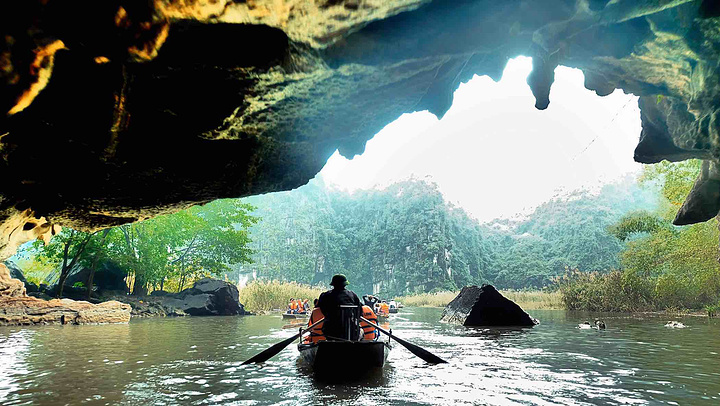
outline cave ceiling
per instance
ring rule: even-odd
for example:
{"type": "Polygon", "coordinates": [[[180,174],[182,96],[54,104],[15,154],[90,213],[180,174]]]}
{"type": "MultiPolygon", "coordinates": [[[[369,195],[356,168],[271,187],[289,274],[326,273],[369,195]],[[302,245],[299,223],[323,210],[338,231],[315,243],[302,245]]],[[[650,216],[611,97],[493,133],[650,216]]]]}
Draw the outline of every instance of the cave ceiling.
{"type": "Polygon", "coordinates": [[[21,241],[54,233],[57,225],[89,230],[131,222],[219,198],[237,197],[295,188],[313,178],[336,149],[347,158],[362,153],[368,139],[403,113],[427,110],[440,117],[450,108],[454,90],[475,75],[487,75],[498,81],[508,59],[524,54],[533,58],[533,71],[527,79],[539,109],[547,108],[555,67],[562,65],[583,70],[586,87],[602,96],[619,89],[639,96],[642,128],[634,160],[644,163],[702,158],[704,169],[674,222],[684,224],[706,221],[720,212],[720,87],[717,74],[720,52],[720,6],[717,1],[649,0],[490,0],[486,1],[374,0],[101,0],[7,0],[0,7],[0,256],[7,257],[21,241]]]}

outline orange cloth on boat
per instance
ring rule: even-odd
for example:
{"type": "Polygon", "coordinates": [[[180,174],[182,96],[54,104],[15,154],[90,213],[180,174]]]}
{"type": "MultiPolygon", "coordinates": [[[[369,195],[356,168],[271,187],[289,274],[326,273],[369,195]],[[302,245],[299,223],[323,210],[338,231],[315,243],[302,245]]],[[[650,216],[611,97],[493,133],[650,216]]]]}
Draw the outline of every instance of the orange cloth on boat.
{"type": "Polygon", "coordinates": [[[297,302],[297,306],[298,312],[303,312],[308,310],[310,309],[305,309],[301,300],[298,299],[297,302]]]}
{"type": "MultiPolygon", "coordinates": [[[[364,334],[363,340],[374,340],[378,335],[376,328],[364,321],[360,321],[360,325],[363,330],[364,334]]],[[[377,318],[375,314],[372,309],[368,306],[364,305],[362,308],[363,317],[373,323],[377,324],[377,318]]]]}
{"type": "MultiPolygon", "coordinates": [[[[316,326],[311,329],[309,335],[305,337],[304,343],[317,343],[315,342],[326,340],[324,335],[322,329],[324,322],[321,322],[316,326]]],[[[320,320],[324,318],[324,316],[320,308],[318,307],[312,311],[308,324],[309,326],[320,320]]]]}

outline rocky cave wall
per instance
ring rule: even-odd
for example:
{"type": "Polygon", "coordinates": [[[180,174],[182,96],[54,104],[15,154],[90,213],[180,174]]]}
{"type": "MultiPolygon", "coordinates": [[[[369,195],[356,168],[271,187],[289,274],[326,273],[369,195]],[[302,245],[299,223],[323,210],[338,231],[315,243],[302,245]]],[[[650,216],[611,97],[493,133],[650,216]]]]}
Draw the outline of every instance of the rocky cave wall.
{"type": "Polygon", "coordinates": [[[619,88],[640,96],[642,128],[634,159],[644,163],[703,158],[703,172],[675,220],[678,225],[704,221],[718,214],[720,207],[720,87],[717,74],[720,51],[720,6],[717,1],[657,0],[314,0],[9,0],[0,5],[0,255],[7,258],[22,241],[56,233],[58,225],[89,230],[131,222],[223,197],[236,197],[295,188],[312,178],[336,149],[347,158],[363,152],[366,140],[403,113],[427,110],[441,117],[450,107],[454,90],[474,75],[487,75],[498,81],[508,59],[520,55],[533,56],[533,71],[528,79],[539,109],[547,108],[555,67],[561,65],[583,69],[586,87],[604,96],[619,88]]]}

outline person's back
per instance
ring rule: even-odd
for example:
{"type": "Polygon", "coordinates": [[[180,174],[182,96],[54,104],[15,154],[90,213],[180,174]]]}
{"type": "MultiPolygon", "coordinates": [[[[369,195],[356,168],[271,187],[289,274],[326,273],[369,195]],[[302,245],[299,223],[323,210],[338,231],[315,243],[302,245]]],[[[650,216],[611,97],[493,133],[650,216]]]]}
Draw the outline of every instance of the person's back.
{"type": "Polygon", "coordinates": [[[343,324],[349,320],[343,320],[343,318],[341,306],[356,306],[359,311],[361,304],[359,299],[355,293],[345,288],[347,284],[347,279],[342,275],[335,275],[332,280],[331,284],[334,288],[321,294],[319,298],[318,305],[325,316],[325,320],[323,324],[323,332],[328,337],[348,339],[356,339],[360,337],[347,337],[347,331],[344,331],[343,324]]]}

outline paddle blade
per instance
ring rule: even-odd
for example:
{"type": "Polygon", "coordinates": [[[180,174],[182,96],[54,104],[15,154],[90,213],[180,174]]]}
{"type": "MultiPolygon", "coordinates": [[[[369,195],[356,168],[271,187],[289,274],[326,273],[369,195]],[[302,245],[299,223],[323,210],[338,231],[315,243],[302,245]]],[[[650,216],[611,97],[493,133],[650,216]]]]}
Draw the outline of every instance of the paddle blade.
{"type": "Polygon", "coordinates": [[[278,343],[258,354],[242,363],[242,365],[253,363],[259,363],[264,362],[276,355],[280,352],[300,336],[299,333],[283,341],[278,343]]]}
{"type": "Polygon", "coordinates": [[[389,335],[391,337],[415,355],[427,362],[433,364],[447,363],[447,361],[416,345],[408,342],[397,337],[393,335],[389,335]]]}

